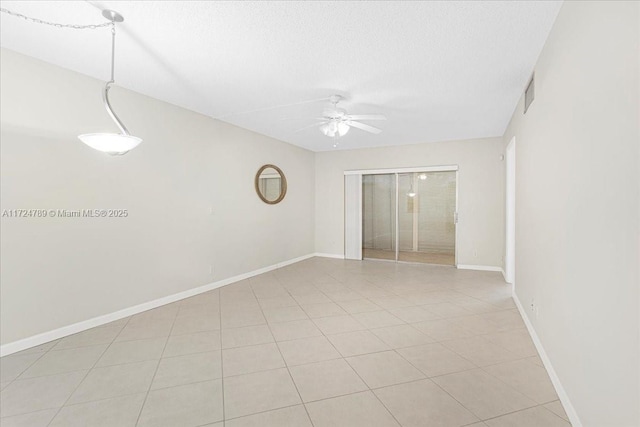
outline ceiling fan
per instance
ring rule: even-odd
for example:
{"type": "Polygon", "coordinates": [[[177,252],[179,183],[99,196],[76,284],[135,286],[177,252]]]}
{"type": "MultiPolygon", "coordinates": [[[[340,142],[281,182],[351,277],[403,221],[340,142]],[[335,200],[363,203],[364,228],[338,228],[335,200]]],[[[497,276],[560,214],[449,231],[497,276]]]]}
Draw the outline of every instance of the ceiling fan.
{"type": "Polygon", "coordinates": [[[344,98],[339,95],[333,95],[328,99],[332,105],[324,110],[322,117],[318,118],[319,122],[304,128],[317,127],[326,136],[336,139],[347,134],[351,127],[356,128],[374,134],[380,134],[382,130],[373,126],[359,122],[362,120],[370,121],[377,120],[386,120],[385,116],[380,114],[358,115],[349,115],[345,109],[338,107],[338,103],[344,98]]]}

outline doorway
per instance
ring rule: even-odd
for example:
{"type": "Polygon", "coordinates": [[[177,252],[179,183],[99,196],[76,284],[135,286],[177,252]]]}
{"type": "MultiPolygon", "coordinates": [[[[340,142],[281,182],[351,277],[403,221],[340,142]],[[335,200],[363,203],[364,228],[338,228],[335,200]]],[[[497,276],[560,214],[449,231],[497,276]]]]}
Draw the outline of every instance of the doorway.
{"type": "Polygon", "coordinates": [[[456,232],[457,170],[414,170],[405,172],[362,174],[362,256],[366,259],[378,259],[404,262],[452,265],[456,265],[456,232]]]}

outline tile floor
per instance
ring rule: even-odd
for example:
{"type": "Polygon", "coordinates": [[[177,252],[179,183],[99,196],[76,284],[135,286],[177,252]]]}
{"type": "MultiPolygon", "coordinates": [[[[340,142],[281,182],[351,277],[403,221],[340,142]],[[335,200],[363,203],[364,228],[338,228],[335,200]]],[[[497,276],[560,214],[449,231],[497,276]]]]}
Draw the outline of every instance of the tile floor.
{"type": "Polygon", "coordinates": [[[562,427],[570,424],[510,296],[510,288],[498,273],[457,270],[450,267],[312,258],[306,261],[2,358],[0,426],[143,426],[278,427],[475,426],[562,427]]]}

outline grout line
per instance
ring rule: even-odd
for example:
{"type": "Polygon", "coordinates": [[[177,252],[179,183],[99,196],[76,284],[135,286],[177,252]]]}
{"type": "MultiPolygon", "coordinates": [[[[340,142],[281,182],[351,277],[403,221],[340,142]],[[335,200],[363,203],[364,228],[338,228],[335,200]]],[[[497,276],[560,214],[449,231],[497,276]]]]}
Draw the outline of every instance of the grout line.
{"type": "Polygon", "coordinates": [[[171,333],[175,324],[179,310],[179,305],[178,309],[174,315],[172,324],[168,335],[165,339],[164,345],[156,366],[154,373],[147,389],[146,394],[137,417],[136,420],[136,426],[139,424],[140,418],[146,404],[146,402],[151,391],[151,388],[155,379],[157,372],[162,361],[162,355],[166,349],[170,336],[171,338],[171,333]]]}
{"type": "Polygon", "coordinates": [[[220,371],[221,377],[222,413],[222,419],[223,427],[226,423],[225,401],[224,372],[223,342],[222,317],[222,293],[217,289],[217,294],[218,312],[220,331],[219,335],[220,353],[220,371]]]}
{"type": "MultiPolygon", "coordinates": [[[[274,338],[275,345],[281,357],[286,369],[299,397],[300,401],[304,408],[308,418],[312,426],[314,425],[313,421],[303,400],[299,391],[298,386],[293,378],[287,362],[283,355],[281,350],[277,342],[275,342],[275,338],[271,329],[269,322],[267,321],[267,326],[271,334],[272,338],[274,338]]],[[[249,286],[255,299],[258,300],[252,285],[249,282],[249,286]]],[[[258,303],[262,314],[266,321],[267,320],[264,311],[260,304],[258,303]]],[[[290,295],[297,303],[297,300],[290,294],[290,295]]],[[[289,292],[285,288],[285,291],[289,292]]]]}
{"type": "MultiPolygon", "coordinates": [[[[103,351],[93,364],[91,368],[89,368],[83,377],[78,384],[69,395],[63,404],[57,409],[56,413],[47,424],[48,427],[55,419],[59,415],[60,411],[64,408],[66,404],[71,398],[83,383],[91,372],[95,367],[98,362],[104,355],[113,343],[113,340],[112,343],[106,346],[103,351]]],[[[74,372],[79,372],[78,370],[74,372]]],[[[115,341],[115,336],[114,339],[115,341]]]]}

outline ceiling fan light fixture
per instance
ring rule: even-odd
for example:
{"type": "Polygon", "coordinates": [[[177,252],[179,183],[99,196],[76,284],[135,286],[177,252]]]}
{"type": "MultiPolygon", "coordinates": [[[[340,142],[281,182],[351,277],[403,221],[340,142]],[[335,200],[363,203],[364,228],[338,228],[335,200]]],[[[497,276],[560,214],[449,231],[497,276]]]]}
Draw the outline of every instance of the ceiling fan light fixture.
{"type": "Polygon", "coordinates": [[[340,137],[341,135],[341,137],[345,135],[349,132],[350,128],[351,127],[347,124],[343,122],[339,122],[337,125],[337,130],[340,137]]]}

